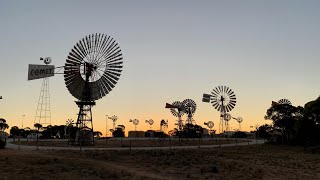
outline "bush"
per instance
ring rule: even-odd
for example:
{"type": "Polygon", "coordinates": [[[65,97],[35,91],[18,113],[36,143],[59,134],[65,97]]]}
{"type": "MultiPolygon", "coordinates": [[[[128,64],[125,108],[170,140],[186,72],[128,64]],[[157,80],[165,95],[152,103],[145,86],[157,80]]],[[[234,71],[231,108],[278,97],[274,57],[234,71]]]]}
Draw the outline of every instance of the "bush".
{"type": "Polygon", "coordinates": [[[6,140],[4,139],[0,139],[0,149],[1,149],[5,148],[6,142],[6,140]]]}

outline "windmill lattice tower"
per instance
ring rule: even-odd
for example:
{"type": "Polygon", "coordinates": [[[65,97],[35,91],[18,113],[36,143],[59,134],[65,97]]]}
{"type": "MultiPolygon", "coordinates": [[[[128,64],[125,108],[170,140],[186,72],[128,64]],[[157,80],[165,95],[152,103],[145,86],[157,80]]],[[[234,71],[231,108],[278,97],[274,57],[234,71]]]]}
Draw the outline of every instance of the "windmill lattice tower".
{"type": "MultiPolygon", "coordinates": [[[[51,118],[50,99],[49,82],[49,78],[47,77],[43,79],[37,106],[36,113],[35,117],[34,124],[38,123],[42,125],[51,125],[51,118]]],[[[47,65],[51,63],[51,61],[52,61],[50,57],[45,57],[47,58],[40,58],[40,60],[43,60],[44,64],[47,65]]]]}

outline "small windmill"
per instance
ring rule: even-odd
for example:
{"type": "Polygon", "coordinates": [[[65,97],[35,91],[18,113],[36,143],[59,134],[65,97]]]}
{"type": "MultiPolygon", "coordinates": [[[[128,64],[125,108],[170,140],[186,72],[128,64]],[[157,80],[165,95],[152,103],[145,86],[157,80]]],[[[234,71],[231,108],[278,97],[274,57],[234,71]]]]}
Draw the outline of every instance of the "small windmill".
{"type": "Polygon", "coordinates": [[[118,117],[114,115],[110,117],[107,117],[113,121],[113,130],[115,130],[115,124],[118,118],[118,117]]]}
{"type": "Polygon", "coordinates": [[[234,119],[239,123],[239,131],[241,131],[241,124],[243,120],[243,118],[241,117],[236,117],[238,118],[231,117],[234,119]]]}
{"type": "Polygon", "coordinates": [[[162,132],[166,131],[164,130],[168,128],[168,120],[166,120],[162,119],[160,122],[160,131],[164,131],[162,132]]]}
{"type": "Polygon", "coordinates": [[[209,122],[204,122],[204,126],[205,124],[210,130],[211,133],[212,131],[213,126],[214,128],[214,123],[211,121],[207,121],[209,122]]]}
{"type": "Polygon", "coordinates": [[[150,125],[150,131],[152,128],[152,126],[154,122],[152,119],[151,119],[144,121],[150,125]]]}
{"type": "Polygon", "coordinates": [[[135,127],[135,131],[137,131],[137,125],[139,124],[139,120],[137,119],[131,119],[128,121],[133,123],[135,127]]]}

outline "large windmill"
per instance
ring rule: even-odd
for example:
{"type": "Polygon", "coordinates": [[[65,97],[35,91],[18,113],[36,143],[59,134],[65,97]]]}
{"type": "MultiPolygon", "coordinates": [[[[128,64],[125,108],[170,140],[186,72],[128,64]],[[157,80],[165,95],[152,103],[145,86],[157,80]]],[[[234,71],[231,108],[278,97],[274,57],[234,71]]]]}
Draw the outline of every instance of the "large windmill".
{"type": "Polygon", "coordinates": [[[235,107],[236,103],[236,98],[235,94],[229,87],[225,86],[219,86],[215,88],[214,88],[211,94],[203,94],[203,97],[202,101],[205,102],[211,102],[213,107],[220,112],[219,132],[222,133],[224,130],[227,131],[229,130],[228,123],[231,118],[231,115],[227,112],[229,112],[235,107]]]}
{"type": "Polygon", "coordinates": [[[68,56],[64,68],[64,77],[66,86],[71,94],[79,100],[75,102],[80,107],[76,124],[77,128],[76,138],[76,142],[83,144],[94,144],[93,132],[92,115],[91,107],[96,104],[95,101],[107,95],[116,85],[123,67],[122,54],[120,48],[114,39],[107,35],[103,34],[92,34],[83,38],[73,47],[68,56]]]}

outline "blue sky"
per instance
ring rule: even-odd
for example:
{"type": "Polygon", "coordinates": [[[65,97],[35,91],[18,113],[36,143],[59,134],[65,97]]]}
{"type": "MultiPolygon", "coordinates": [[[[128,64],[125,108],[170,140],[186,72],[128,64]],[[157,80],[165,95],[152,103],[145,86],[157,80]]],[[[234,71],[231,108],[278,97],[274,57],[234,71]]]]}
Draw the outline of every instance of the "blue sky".
{"type": "MultiPolygon", "coordinates": [[[[124,58],[124,67],[122,75],[117,85],[110,94],[98,101],[94,111],[94,122],[98,127],[103,125],[106,114],[119,116],[119,123],[126,124],[129,130],[135,128],[128,122],[131,117],[143,120],[153,118],[157,124],[161,118],[169,119],[169,129],[172,129],[175,118],[164,107],[165,103],[188,98],[194,99],[198,106],[195,118],[199,125],[211,119],[218,124],[219,113],[211,106],[201,102],[202,94],[211,92],[211,89],[219,85],[229,86],[237,95],[237,104],[231,115],[244,117],[243,127],[249,129],[250,125],[267,123],[263,117],[272,100],[287,98],[295,105],[303,105],[307,102],[315,99],[320,95],[319,70],[320,63],[319,59],[320,25],[320,1],[235,1],[83,1],[10,1],[2,0],[0,4],[0,46],[1,62],[0,79],[1,85],[0,94],[4,98],[0,103],[0,116],[7,119],[11,126],[20,124],[22,114],[26,114],[25,123],[32,127],[42,80],[27,81],[27,64],[40,64],[39,57],[51,56],[55,66],[63,66],[68,53],[77,42],[86,35],[98,32],[105,33],[115,38],[122,50],[124,58]]],[[[63,75],[57,75],[50,79],[52,122],[56,124],[62,124],[69,118],[75,119],[78,109],[64,84],[63,75]]],[[[141,129],[149,127],[143,123],[141,129]]],[[[236,127],[236,122],[230,125],[236,127]]]]}

